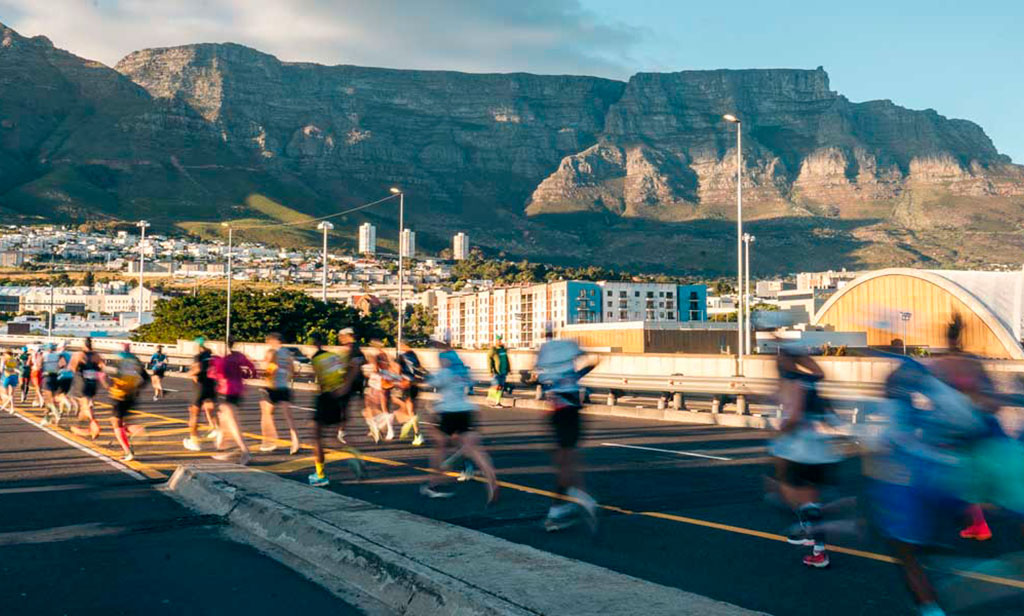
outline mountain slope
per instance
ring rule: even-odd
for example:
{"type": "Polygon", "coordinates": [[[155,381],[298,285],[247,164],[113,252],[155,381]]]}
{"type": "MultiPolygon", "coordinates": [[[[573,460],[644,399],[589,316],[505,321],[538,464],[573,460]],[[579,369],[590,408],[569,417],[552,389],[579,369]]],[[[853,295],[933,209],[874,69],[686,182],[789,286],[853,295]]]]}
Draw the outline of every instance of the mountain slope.
{"type": "MultiPolygon", "coordinates": [[[[381,197],[394,184],[407,190],[407,223],[419,232],[421,246],[435,250],[447,244],[451,232],[468,229],[475,244],[513,256],[678,271],[728,271],[735,232],[726,221],[735,211],[735,132],[720,116],[731,111],[744,119],[744,213],[759,233],[759,270],[782,270],[821,265],[859,267],[893,263],[972,265],[1020,260],[1016,227],[1024,218],[1024,170],[999,154],[978,125],[880,101],[853,103],[830,89],[824,70],[694,71],[638,74],[625,82],[589,77],[414,71],[292,63],[235,44],[203,44],[133,52],[111,69],[58,50],[43,38],[27,39],[0,25],[0,207],[28,216],[73,219],[101,216],[124,219],[150,218],[161,224],[266,217],[251,205],[270,199],[301,213],[319,215],[381,197]]],[[[381,224],[381,238],[395,234],[396,207],[385,207],[343,220],[336,233],[351,243],[354,225],[366,218],[381,224]]]]}

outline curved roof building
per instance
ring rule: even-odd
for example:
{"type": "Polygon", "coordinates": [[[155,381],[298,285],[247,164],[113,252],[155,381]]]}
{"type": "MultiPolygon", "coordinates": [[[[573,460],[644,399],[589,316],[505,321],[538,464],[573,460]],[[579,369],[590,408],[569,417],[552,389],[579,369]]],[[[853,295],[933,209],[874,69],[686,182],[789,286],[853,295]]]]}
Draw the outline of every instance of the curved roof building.
{"type": "Polygon", "coordinates": [[[838,331],[866,331],[869,345],[886,346],[905,339],[909,346],[946,347],[945,331],[954,313],[959,313],[964,320],[963,345],[967,352],[990,358],[1024,359],[1021,343],[1024,315],[1024,272],[986,272],[892,268],[868,273],[855,279],[833,295],[814,316],[812,324],[831,326],[838,331]]]}

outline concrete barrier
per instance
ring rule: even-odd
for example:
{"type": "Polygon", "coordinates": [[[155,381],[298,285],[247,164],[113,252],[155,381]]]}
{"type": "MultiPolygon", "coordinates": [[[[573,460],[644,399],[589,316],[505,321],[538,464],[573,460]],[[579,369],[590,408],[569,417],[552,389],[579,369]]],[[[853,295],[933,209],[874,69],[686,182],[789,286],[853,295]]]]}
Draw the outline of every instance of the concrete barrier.
{"type": "Polygon", "coordinates": [[[174,473],[165,490],[199,512],[226,517],[228,522],[331,576],[344,578],[351,586],[382,601],[395,612],[409,616],[578,615],[593,616],[635,614],[650,616],[756,616],[755,612],[673,588],[666,587],[478,532],[310,487],[264,472],[232,465],[213,465],[206,467],[182,466],[174,473]]]}

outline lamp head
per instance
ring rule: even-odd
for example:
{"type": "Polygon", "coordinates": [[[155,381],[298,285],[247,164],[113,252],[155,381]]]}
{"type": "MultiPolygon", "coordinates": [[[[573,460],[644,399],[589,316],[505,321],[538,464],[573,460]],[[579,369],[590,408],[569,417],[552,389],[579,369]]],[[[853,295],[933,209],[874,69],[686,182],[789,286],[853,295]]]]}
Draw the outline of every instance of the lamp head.
{"type": "Polygon", "coordinates": [[[391,187],[389,190],[390,193],[395,194],[401,194],[402,191],[399,188],[395,187],[391,187]]]}
{"type": "Polygon", "coordinates": [[[733,123],[740,124],[741,122],[739,118],[733,114],[726,114],[722,116],[724,120],[729,121],[727,122],[733,123]]]}

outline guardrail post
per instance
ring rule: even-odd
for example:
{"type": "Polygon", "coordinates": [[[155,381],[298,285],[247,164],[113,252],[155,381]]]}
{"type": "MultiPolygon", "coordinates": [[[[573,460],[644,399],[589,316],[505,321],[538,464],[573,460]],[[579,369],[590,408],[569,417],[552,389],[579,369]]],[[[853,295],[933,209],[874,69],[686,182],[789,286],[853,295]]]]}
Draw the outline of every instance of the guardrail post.
{"type": "Polygon", "coordinates": [[[683,399],[683,394],[680,392],[675,392],[673,395],[672,408],[676,410],[683,410],[684,406],[683,399]]]}
{"type": "Polygon", "coordinates": [[[538,400],[542,400],[543,398],[543,391],[542,386],[538,384],[536,387],[535,392],[535,399],[538,400]]]}
{"type": "Polygon", "coordinates": [[[857,424],[859,423],[859,417],[860,413],[859,408],[854,408],[852,418],[852,423],[856,425],[857,424]]]}
{"type": "Polygon", "coordinates": [[[589,390],[585,387],[581,387],[579,391],[579,397],[581,404],[589,404],[590,402],[589,390]]]}
{"type": "Polygon", "coordinates": [[[736,411],[738,415],[746,415],[748,410],[745,395],[736,395],[736,411]]]}
{"type": "Polygon", "coordinates": [[[663,395],[658,397],[657,404],[657,409],[660,410],[665,410],[666,406],[666,397],[663,395]]]}
{"type": "Polygon", "coordinates": [[[783,418],[783,408],[781,404],[777,407],[776,414],[776,418],[781,421],[783,418]]]}
{"type": "Polygon", "coordinates": [[[712,398],[711,411],[714,415],[720,413],[721,409],[721,398],[717,396],[712,398]]]}
{"type": "Polygon", "coordinates": [[[607,406],[615,406],[617,402],[616,396],[615,396],[614,392],[610,391],[607,396],[607,406]]]}

